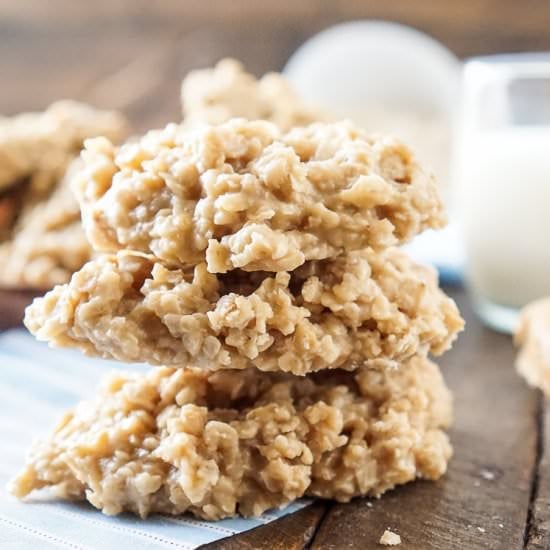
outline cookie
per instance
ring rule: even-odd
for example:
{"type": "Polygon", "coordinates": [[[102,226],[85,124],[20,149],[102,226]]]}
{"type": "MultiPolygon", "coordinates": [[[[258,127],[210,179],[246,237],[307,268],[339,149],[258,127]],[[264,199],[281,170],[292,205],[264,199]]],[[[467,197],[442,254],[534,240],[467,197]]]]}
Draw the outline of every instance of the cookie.
{"type": "Polygon", "coordinates": [[[21,114],[13,117],[0,118],[0,191],[24,181],[27,177],[31,179],[30,186],[36,193],[47,192],[61,177],[70,161],[78,155],[85,139],[92,137],[105,135],[114,139],[120,139],[126,131],[126,122],[117,112],[98,110],[82,103],[67,100],[54,103],[43,112],[21,114]]]}
{"type": "Polygon", "coordinates": [[[117,141],[126,133],[126,123],[123,117],[115,112],[98,110],[84,104],[71,101],[61,101],[53,104],[43,113],[27,113],[0,120],[0,232],[2,272],[0,278],[0,286],[50,288],[54,284],[67,281],[73,271],[81,267],[90,256],[90,251],[81,228],[78,204],[70,195],[66,174],[69,166],[79,154],[85,139],[101,135],[117,141]]]}
{"type": "Polygon", "coordinates": [[[81,223],[79,206],[70,188],[70,180],[74,171],[80,169],[79,161],[75,160],[57,187],[48,198],[26,211],[19,224],[19,229],[10,241],[0,244],[0,263],[2,267],[0,274],[0,287],[28,288],[49,290],[55,285],[68,282],[73,272],[77,271],[92,257],[92,251],[87,241],[81,223]]]}
{"type": "Polygon", "coordinates": [[[424,229],[443,226],[445,219],[433,177],[421,168],[405,145],[393,139],[374,139],[345,123],[311,125],[282,134],[270,122],[236,119],[227,123],[188,131],[183,126],[169,125],[163,130],[149,132],[141,140],[127,144],[118,149],[105,139],[88,140],[82,155],[86,166],[74,180],[74,189],[80,204],[87,237],[95,250],[107,252],[128,249],[153,255],[170,268],[193,266],[206,261],[209,272],[222,273],[235,269],[250,271],[290,271],[310,260],[320,260],[368,246],[378,249],[406,241],[424,229]]]}
{"type": "Polygon", "coordinates": [[[272,122],[284,131],[329,119],[329,115],[320,109],[305,102],[297,95],[283,75],[271,72],[258,79],[253,75],[246,72],[242,64],[232,59],[223,59],[215,67],[211,68],[191,71],[182,82],[181,97],[184,122],[188,127],[203,124],[218,124],[234,118],[245,118],[249,120],[266,120],[272,122]]]}
{"type": "Polygon", "coordinates": [[[415,264],[399,249],[393,248],[380,252],[370,250],[356,251],[334,259],[308,263],[291,273],[277,273],[233,271],[222,275],[209,273],[205,263],[186,270],[166,268],[149,257],[127,252],[101,256],[85,265],[66,285],[57,287],[44,297],[36,299],[27,310],[25,323],[33,334],[57,347],[75,347],[90,355],[155,365],[182,366],[189,364],[198,368],[241,369],[253,366],[264,371],[284,371],[299,375],[330,368],[354,369],[363,364],[390,368],[414,355],[440,354],[448,349],[463,324],[455,303],[438,288],[436,271],[415,264]]]}
{"type": "Polygon", "coordinates": [[[451,397],[435,364],[417,357],[405,368],[382,372],[363,367],[356,372],[332,371],[301,378],[286,374],[265,374],[254,369],[211,373],[189,369],[155,368],[144,374],[115,373],[106,378],[96,399],[79,404],[73,412],[67,413],[49,438],[34,445],[25,467],[12,484],[11,491],[21,499],[36,490],[51,486],[58,498],[85,499],[108,515],[129,511],[144,517],[154,512],[177,515],[186,512],[211,520],[237,515],[255,516],[306,495],[345,501],[360,495],[378,496],[395,486],[418,478],[437,479],[445,472],[452,450],[444,430],[451,420],[451,397]]]}

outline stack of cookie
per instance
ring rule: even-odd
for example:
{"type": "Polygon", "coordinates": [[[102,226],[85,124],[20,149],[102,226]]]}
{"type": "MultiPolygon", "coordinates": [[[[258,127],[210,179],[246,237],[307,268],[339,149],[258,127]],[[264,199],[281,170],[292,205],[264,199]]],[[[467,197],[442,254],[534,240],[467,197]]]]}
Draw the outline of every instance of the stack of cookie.
{"type": "Polygon", "coordinates": [[[25,323],[37,337],[55,346],[78,348],[88,355],[156,365],[146,374],[115,373],[106,379],[98,396],[67,414],[50,438],[37,444],[11,490],[19,497],[49,485],[63,498],[85,498],[109,515],[128,510],[144,516],[152,512],[179,514],[187,511],[210,520],[239,514],[252,516],[306,495],[346,501],[357,495],[375,495],[418,477],[436,479],[444,473],[452,451],[444,429],[451,420],[451,398],[438,369],[426,356],[446,351],[464,324],[454,303],[439,288],[434,270],[414,264],[397,246],[427,228],[440,228],[445,220],[435,184],[404,145],[390,138],[372,138],[347,123],[317,123],[285,132],[270,122],[235,119],[215,125],[170,125],[117,148],[105,138],[89,139],[82,154],[84,166],[73,180],[86,234],[97,255],[64,285],[55,288],[28,308],[25,323]]]}

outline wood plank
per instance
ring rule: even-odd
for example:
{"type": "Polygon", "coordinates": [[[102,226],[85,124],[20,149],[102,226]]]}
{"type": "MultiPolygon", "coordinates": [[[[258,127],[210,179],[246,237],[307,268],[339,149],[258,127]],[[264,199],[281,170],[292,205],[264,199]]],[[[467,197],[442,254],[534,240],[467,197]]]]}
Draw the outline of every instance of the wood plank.
{"type": "MultiPolygon", "coordinates": [[[[433,35],[462,57],[504,51],[544,50],[550,48],[550,36],[546,29],[550,14],[550,4],[536,0],[483,0],[469,0],[458,3],[441,2],[437,0],[416,0],[412,10],[410,0],[395,0],[391,2],[379,2],[375,0],[336,0],[329,2],[280,0],[276,3],[264,3],[253,0],[214,0],[210,2],[166,0],[161,4],[140,0],[101,0],[91,3],[80,3],[69,0],[51,0],[46,3],[40,0],[0,0],[0,28],[5,43],[6,31],[11,38],[13,29],[18,29],[29,36],[28,44],[31,48],[37,35],[48,34],[53,41],[71,35],[73,40],[88,40],[91,48],[100,47],[105,40],[116,39],[123,43],[135,37],[158,36],[175,29],[190,32],[197,28],[221,31],[221,35],[234,33],[255,34],[254,42],[243,36],[242,49],[245,58],[261,59],[256,47],[263,48],[265,33],[275,28],[292,29],[302,39],[332,24],[352,19],[371,18],[392,20],[416,27],[433,35]]],[[[269,40],[269,50],[277,56],[277,45],[269,40]]],[[[74,54],[74,50],[59,51],[65,59],[74,54]]],[[[282,37],[277,43],[284,48],[287,44],[282,37]]],[[[263,70],[271,68],[264,60],[263,70]]],[[[152,46],[155,41],[148,40],[145,44],[152,46]]]]}
{"type": "Polygon", "coordinates": [[[518,51],[545,50],[550,48],[550,36],[546,30],[550,14],[550,3],[544,3],[537,0],[526,0],[519,2],[512,0],[470,0],[459,2],[439,2],[435,0],[415,0],[414,9],[408,0],[395,0],[391,2],[380,2],[376,0],[334,0],[331,4],[331,19],[336,20],[345,20],[361,18],[375,18],[393,20],[415,27],[435,37],[461,57],[476,55],[518,51]]]}
{"type": "Polygon", "coordinates": [[[256,528],[234,537],[229,537],[200,547],[201,550],[256,550],[266,548],[273,550],[300,550],[308,545],[312,538],[319,523],[324,515],[329,504],[319,501],[293,514],[286,516],[266,525],[256,528]]]}
{"type": "Polygon", "coordinates": [[[25,308],[32,302],[33,298],[41,294],[40,292],[29,290],[10,290],[0,289],[0,331],[20,326],[22,322],[25,308]]]}
{"type": "Polygon", "coordinates": [[[116,73],[130,64],[140,64],[142,74],[139,87],[134,86],[133,93],[142,95],[150,91],[150,80],[156,81],[157,73],[164,77],[167,65],[178,50],[174,45],[180,35],[174,30],[167,29],[162,35],[147,29],[139,32],[128,30],[80,33],[76,30],[66,29],[59,32],[33,31],[22,29],[14,29],[11,38],[4,40],[5,51],[0,58],[0,72],[3,76],[3,84],[0,90],[0,112],[4,114],[14,114],[21,111],[41,109],[53,101],[64,98],[91,100],[99,107],[110,108],[121,108],[120,96],[135,84],[135,79],[128,79],[125,86],[113,87],[94,98],[98,81],[116,73]],[[150,61],[153,56],[157,60],[152,70],[150,61]],[[157,53],[163,51],[162,56],[157,53]]]}
{"type": "MultiPolygon", "coordinates": [[[[519,2],[508,0],[467,1],[454,4],[432,0],[417,0],[412,10],[409,0],[386,2],[343,0],[328,3],[311,0],[300,2],[285,0],[272,4],[246,0],[204,2],[172,0],[153,4],[145,0],[101,0],[91,3],[55,0],[46,3],[39,0],[0,0],[0,34],[2,38],[0,112],[6,114],[40,108],[60,97],[85,98],[87,89],[94,86],[97,79],[115,74],[126,66],[138,67],[143,59],[143,77],[168,74],[165,86],[177,85],[184,74],[192,68],[208,65],[227,55],[238,57],[256,74],[282,68],[291,52],[311,35],[334,23],[357,18],[375,18],[390,19],[417,27],[433,35],[461,56],[509,51],[550,49],[550,34],[546,30],[550,14],[550,4],[534,0],[519,2]],[[169,61],[156,57],[160,66],[151,68],[150,59],[168,37],[180,37],[183,45],[173,44],[169,61]],[[174,70],[171,74],[164,72],[166,65],[174,70]]],[[[148,122],[155,126],[178,115],[177,92],[171,91],[170,109],[162,107],[162,95],[151,94],[157,103],[144,105],[142,111],[148,122]],[[165,111],[155,116],[156,109],[165,111]]],[[[120,100],[120,90],[112,87],[109,94],[104,91],[98,106],[113,107],[120,100]]],[[[145,121],[139,118],[138,108],[133,107],[130,113],[141,131],[145,121]]]]}
{"type": "Polygon", "coordinates": [[[462,292],[458,292],[459,304],[467,320],[467,329],[454,349],[440,361],[455,397],[456,419],[451,435],[455,451],[447,476],[438,482],[415,482],[389,493],[371,504],[364,500],[334,506],[324,520],[312,544],[313,549],[355,548],[360,549],[379,548],[378,540],[387,527],[400,534],[406,549],[522,548],[536,460],[538,393],[527,388],[517,376],[513,368],[514,350],[510,338],[485,329],[474,316],[462,292]]]}
{"type": "Polygon", "coordinates": [[[528,520],[528,524],[526,532],[525,546],[526,550],[541,550],[550,548],[550,408],[547,400],[545,402],[541,394],[540,401],[540,428],[542,437],[539,442],[539,465],[532,492],[533,500],[528,520]]]}
{"type": "MultiPolygon", "coordinates": [[[[246,21],[262,19],[266,20],[276,18],[295,21],[327,11],[329,4],[315,0],[302,0],[298,2],[290,0],[282,0],[276,3],[259,2],[255,0],[234,0],[230,3],[225,0],[210,0],[206,2],[199,0],[163,0],[162,4],[153,3],[149,0],[96,0],[92,3],[80,3],[69,0],[50,0],[46,3],[42,0],[0,0],[0,11],[4,16],[30,25],[61,24],[80,22],[85,18],[89,24],[103,23],[117,19],[146,19],[156,24],[163,24],[184,17],[207,21],[246,21]]],[[[426,0],[431,3],[436,0],[426,0]]]]}

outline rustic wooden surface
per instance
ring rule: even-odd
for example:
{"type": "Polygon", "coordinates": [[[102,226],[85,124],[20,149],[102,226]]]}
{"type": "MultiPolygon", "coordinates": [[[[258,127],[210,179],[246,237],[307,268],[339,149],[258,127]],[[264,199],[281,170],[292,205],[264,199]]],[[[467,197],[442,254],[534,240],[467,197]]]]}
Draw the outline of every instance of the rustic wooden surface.
{"type": "MultiPolygon", "coordinates": [[[[550,49],[550,3],[539,0],[488,0],[453,2],[427,0],[380,2],[373,0],[281,0],[271,3],[248,0],[211,0],[207,2],[172,0],[96,0],[87,3],[70,0],[0,0],[0,114],[42,108],[53,100],[64,97],[86,100],[99,106],[124,109],[138,132],[179,118],[179,82],[190,68],[209,65],[227,54],[239,58],[256,74],[282,67],[292,51],[310,35],[333,23],[358,18],[385,18],[410,24],[433,35],[462,57],[496,52],[550,49]]],[[[360,500],[344,505],[321,502],[276,522],[208,546],[215,550],[379,548],[378,539],[387,526],[401,535],[404,549],[550,548],[550,412],[537,392],[527,389],[512,368],[514,353],[510,338],[484,329],[473,315],[463,291],[454,290],[468,325],[454,350],[439,361],[456,398],[456,417],[451,436],[456,451],[447,476],[438,483],[417,482],[398,489],[376,501],[360,500]]],[[[0,294],[0,330],[19,322],[29,294],[4,292],[0,294]]]]}
{"type": "Polygon", "coordinates": [[[542,0],[463,0],[457,3],[434,0],[393,0],[387,3],[376,0],[279,0],[275,3],[252,0],[161,0],[95,0],[91,3],[68,0],[0,0],[0,114],[11,114],[24,110],[42,108],[55,99],[65,97],[85,99],[103,107],[123,108],[140,131],[179,118],[179,81],[189,69],[209,65],[228,55],[240,58],[255,74],[282,68],[291,53],[308,37],[332,24],[358,18],[385,18],[411,25],[433,35],[461,57],[507,51],[537,50],[550,49],[550,3],[542,0]]]}

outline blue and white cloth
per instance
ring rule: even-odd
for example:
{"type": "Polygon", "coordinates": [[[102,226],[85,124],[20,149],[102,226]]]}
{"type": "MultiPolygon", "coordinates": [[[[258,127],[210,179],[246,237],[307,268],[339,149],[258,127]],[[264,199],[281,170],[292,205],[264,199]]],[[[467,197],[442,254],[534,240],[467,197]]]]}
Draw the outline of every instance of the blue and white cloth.
{"type": "Polygon", "coordinates": [[[304,500],[254,519],[229,519],[216,522],[201,521],[189,516],[174,517],[157,515],[144,520],[128,515],[108,517],[86,503],[76,503],[34,498],[30,503],[22,503],[7,493],[6,484],[22,467],[26,452],[35,438],[49,434],[63,413],[83,398],[87,398],[103,376],[113,368],[137,371],[150,367],[139,365],[129,366],[114,362],[87,358],[72,350],[53,350],[38,342],[24,330],[14,330],[0,334],[0,546],[2,550],[38,549],[107,550],[125,548],[138,548],[143,550],[176,549],[186,550],[260,526],[304,507],[309,502],[304,500]]]}

